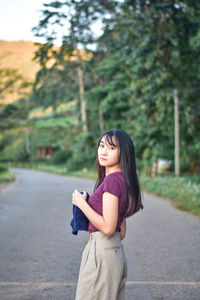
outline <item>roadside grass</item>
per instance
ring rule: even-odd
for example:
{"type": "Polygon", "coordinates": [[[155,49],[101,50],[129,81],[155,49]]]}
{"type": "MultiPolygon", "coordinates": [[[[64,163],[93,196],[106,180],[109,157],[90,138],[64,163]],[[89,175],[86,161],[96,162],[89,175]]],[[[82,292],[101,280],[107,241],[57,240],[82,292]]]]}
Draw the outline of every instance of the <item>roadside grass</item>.
{"type": "Polygon", "coordinates": [[[6,172],[1,172],[0,175],[0,183],[4,183],[14,181],[16,176],[15,175],[15,174],[10,171],[4,171],[6,172]]]}
{"type": "Polygon", "coordinates": [[[37,163],[33,162],[28,163],[22,162],[14,162],[16,163],[11,163],[10,166],[13,167],[29,169],[43,171],[58,174],[60,175],[71,176],[86,178],[91,179],[96,179],[96,170],[88,169],[84,168],[84,169],[76,171],[69,171],[65,165],[58,165],[60,166],[54,165],[48,165],[44,163],[37,163]]]}
{"type": "MultiPolygon", "coordinates": [[[[153,177],[142,176],[139,177],[140,181],[141,188],[146,191],[164,197],[171,199],[172,204],[178,209],[189,212],[198,216],[200,216],[200,175],[191,176],[187,175],[182,177],[167,176],[153,177]]],[[[11,166],[21,168],[25,168],[49,172],[67,176],[72,176],[92,179],[95,180],[97,176],[96,171],[91,169],[85,169],[81,170],[72,172],[67,170],[66,166],[62,165],[58,166],[53,165],[49,165],[42,163],[13,163],[9,165],[11,166]]]]}
{"type": "Polygon", "coordinates": [[[180,210],[187,211],[193,214],[200,216],[200,183],[197,179],[194,183],[191,177],[188,176],[184,177],[162,176],[163,177],[149,177],[141,176],[140,181],[141,187],[148,192],[165,197],[171,199],[173,205],[180,210]]]}

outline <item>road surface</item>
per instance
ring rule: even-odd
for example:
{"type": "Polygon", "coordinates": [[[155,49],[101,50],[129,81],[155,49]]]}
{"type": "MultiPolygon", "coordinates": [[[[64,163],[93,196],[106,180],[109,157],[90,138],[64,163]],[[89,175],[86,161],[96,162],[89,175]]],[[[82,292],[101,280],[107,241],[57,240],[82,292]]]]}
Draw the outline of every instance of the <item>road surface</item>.
{"type": "MultiPolygon", "coordinates": [[[[63,300],[74,300],[81,255],[88,238],[88,232],[80,232],[77,236],[71,235],[71,228],[69,224],[72,217],[72,210],[71,197],[72,191],[76,188],[80,190],[87,189],[91,194],[94,184],[93,180],[69,177],[29,170],[13,169],[17,176],[17,181],[0,189],[0,300],[38,300],[42,299],[63,300]]],[[[144,193],[144,210],[127,220],[128,231],[126,237],[123,241],[128,263],[128,275],[126,293],[126,300],[200,300],[200,219],[190,214],[174,209],[168,200],[144,193]]]]}

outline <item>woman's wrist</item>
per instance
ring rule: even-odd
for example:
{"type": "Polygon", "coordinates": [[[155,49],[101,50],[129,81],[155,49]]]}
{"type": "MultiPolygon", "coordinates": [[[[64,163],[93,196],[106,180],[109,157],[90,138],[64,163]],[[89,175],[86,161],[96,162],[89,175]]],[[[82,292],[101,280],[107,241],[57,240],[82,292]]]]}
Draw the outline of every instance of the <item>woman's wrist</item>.
{"type": "Polygon", "coordinates": [[[86,208],[87,203],[83,196],[82,197],[82,198],[79,202],[79,206],[78,206],[84,213],[84,209],[86,208]]]}

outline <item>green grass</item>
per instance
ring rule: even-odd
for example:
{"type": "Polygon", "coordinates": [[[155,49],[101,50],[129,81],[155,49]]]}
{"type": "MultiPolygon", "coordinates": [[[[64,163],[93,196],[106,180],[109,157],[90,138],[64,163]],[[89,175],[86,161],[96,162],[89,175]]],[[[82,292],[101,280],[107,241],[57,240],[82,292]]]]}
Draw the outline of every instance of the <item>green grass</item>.
{"type": "Polygon", "coordinates": [[[196,215],[200,216],[200,183],[193,182],[191,177],[188,176],[184,177],[175,177],[171,176],[155,177],[146,177],[142,176],[140,179],[141,188],[149,192],[171,199],[173,205],[177,208],[181,210],[190,212],[196,215]]]}
{"type": "Polygon", "coordinates": [[[1,172],[0,175],[0,181],[1,183],[14,181],[15,179],[15,174],[9,171],[5,171],[7,172],[1,172]]]}
{"type": "Polygon", "coordinates": [[[96,171],[94,170],[84,168],[83,170],[73,171],[68,171],[66,167],[66,166],[61,165],[61,166],[52,165],[48,165],[44,163],[23,163],[25,162],[19,163],[20,162],[16,163],[12,163],[12,167],[22,168],[29,169],[44,171],[61,175],[70,176],[80,177],[83,178],[96,179],[96,171]]]}

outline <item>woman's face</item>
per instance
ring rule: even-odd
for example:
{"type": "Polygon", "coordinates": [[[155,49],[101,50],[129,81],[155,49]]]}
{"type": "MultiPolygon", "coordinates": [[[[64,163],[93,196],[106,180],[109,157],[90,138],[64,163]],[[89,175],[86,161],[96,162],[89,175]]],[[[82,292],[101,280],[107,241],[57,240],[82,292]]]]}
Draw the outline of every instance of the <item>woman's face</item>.
{"type": "MultiPolygon", "coordinates": [[[[120,152],[120,151],[119,147],[116,147],[111,145],[106,142],[106,137],[104,136],[101,140],[98,149],[98,160],[100,165],[106,167],[112,167],[116,166],[117,167],[119,166],[120,152]]],[[[115,137],[112,137],[113,142],[117,145],[117,142],[115,137]]]]}

